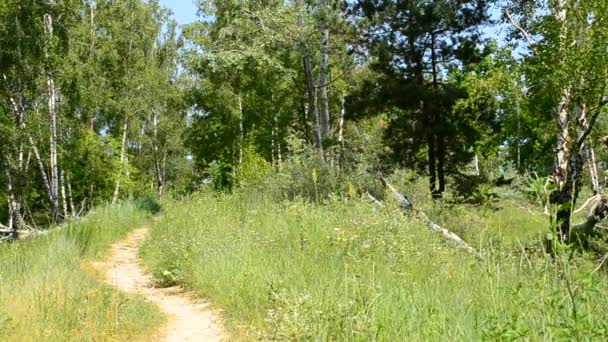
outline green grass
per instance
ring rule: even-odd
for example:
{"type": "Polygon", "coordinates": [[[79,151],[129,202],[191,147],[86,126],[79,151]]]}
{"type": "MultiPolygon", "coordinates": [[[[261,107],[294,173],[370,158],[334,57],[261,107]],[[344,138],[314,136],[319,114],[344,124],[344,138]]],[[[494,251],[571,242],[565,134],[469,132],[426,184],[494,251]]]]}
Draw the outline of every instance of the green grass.
{"type": "Polygon", "coordinates": [[[116,207],[100,208],[83,219],[72,222],[50,234],[8,245],[0,245],[0,340],[15,341],[95,341],[141,339],[151,338],[155,328],[162,322],[163,317],[155,306],[146,302],[140,297],[124,295],[101,283],[100,276],[90,269],[89,262],[105,256],[111,243],[124,237],[132,229],[140,226],[148,221],[145,213],[129,203],[116,207]]]}
{"type": "Polygon", "coordinates": [[[523,338],[534,340],[606,340],[608,336],[608,286],[603,272],[592,272],[588,263],[580,259],[557,263],[539,255],[524,253],[516,247],[484,247],[485,261],[480,261],[446,243],[422,224],[400,214],[394,207],[378,208],[358,200],[343,201],[335,200],[320,206],[300,202],[274,203],[261,194],[242,194],[231,195],[202,194],[192,199],[164,207],[164,214],[141,252],[159,282],[166,284],[181,283],[222,309],[228,326],[236,340],[268,339],[283,340],[398,341],[403,340],[509,340],[523,338]]]}

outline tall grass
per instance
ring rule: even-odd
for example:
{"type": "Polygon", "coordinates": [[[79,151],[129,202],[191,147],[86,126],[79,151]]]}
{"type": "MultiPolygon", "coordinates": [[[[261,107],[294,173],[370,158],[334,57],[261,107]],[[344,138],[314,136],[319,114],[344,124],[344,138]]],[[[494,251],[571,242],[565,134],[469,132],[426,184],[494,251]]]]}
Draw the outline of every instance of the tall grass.
{"type": "Polygon", "coordinates": [[[587,263],[577,259],[558,263],[517,249],[484,250],[485,260],[479,261],[449,245],[422,224],[402,215],[394,208],[377,208],[361,201],[331,200],[323,205],[312,205],[301,201],[274,203],[257,194],[238,193],[234,195],[202,194],[188,201],[169,205],[142,250],[143,257],[160,283],[167,285],[178,283],[183,284],[223,309],[227,325],[237,339],[378,341],[427,340],[508,340],[522,338],[534,340],[571,339],[606,340],[608,336],[608,285],[604,274],[590,270],[587,263]]]}
{"type": "Polygon", "coordinates": [[[156,307],[146,302],[141,298],[119,294],[109,286],[103,285],[88,267],[88,261],[104,256],[111,243],[122,238],[131,230],[147,222],[146,214],[131,204],[121,206],[100,208],[83,219],[69,223],[50,234],[0,247],[0,340],[15,341],[90,341],[120,340],[149,337],[162,318],[156,307]]]}

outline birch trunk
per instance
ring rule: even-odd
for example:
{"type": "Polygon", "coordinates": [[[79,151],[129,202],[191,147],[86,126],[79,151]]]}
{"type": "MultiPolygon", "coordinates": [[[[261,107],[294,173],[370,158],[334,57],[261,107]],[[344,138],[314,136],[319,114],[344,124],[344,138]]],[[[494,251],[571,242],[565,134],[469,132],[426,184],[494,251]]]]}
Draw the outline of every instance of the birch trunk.
{"type": "Polygon", "coordinates": [[[159,159],[160,159],[160,150],[158,144],[158,125],[160,120],[156,111],[153,111],[153,133],[154,159],[155,166],[156,186],[156,191],[160,199],[162,199],[164,191],[164,183],[165,181],[163,168],[162,163],[159,159]]]}
{"type": "Polygon", "coordinates": [[[112,204],[116,204],[118,200],[120,191],[121,178],[126,172],[127,165],[126,164],[127,160],[126,158],[128,123],[128,119],[126,116],[122,131],[121,149],[120,156],[120,167],[119,174],[116,180],[115,187],[112,198],[112,204]]]}
{"type": "Polygon", "coordinates": [[[53,212],[57,212],[59,208],[54,207],[55,201],[53,201],[53,196],[49,179],[45,166],[42,160],[38,149],[32,137],[30,136],[28,137],[30,146],[34,154],[34,157],[38,166],[45,189],[47,191],[47,195],[49,199],[53,212]]]}
{"type": "Polygon", "coordinates": [[[68,173],[68,175],[66,177],[67,182],[68,196],[68,200],[70,211],[72,217],[76,217],[76,209],[73,200],[73,195],[71,183],[71,178],[68,173]]]}
{"type": "Polygon", "coordinates": [[[344,145],[343,136],[344,125],[345,115],[345,95],[343,94],[341,98],[341,106],[339,122],[338,127],[338,141],[342,146],[344,145]]]}
{"type": "Polygon", "coordinates": [[[19,231],[23,225],[23,220],[20,211],[21,211],[21,207],[14,189],[13,184],[12,177],[11,175],[8,164],[5,169],[6,183],[6,187],[8,200],[9,218],[8,226],[11,230],[9,238],[12,242],[19,238],[19,231]]]}
{"type": "Polygon", "coordinates": [[[474,158],[474,162],[475,174],[476,176],[480,176],[479,158],[477,153],[475,153],[474,158]]]}
{"type": "Polygon", "coordinates": [[[587,161],[589,168],[591,181],[594,195],[599,194],[601,189],[598,175],[596,159],[594,149],[588,144],[586,148],[587,161]]]}
{"type": "Polygon", "coordinates": [[[64,171],[60,169],[60,180],[61,186],[60,184],[61,194],[62,206],[63,214],[63,218],[65,219],[70,217],[70,213],[68,210],[67,198],[65,182],[65,178],[64,171]]]}
{"type": "MultiPolygon", "coordinates": [[[[59,208],[59,179],[58,168],[57,145],[57,125],[56,102],[57,94],[53,76],[51,71],[49,51],[49,47],[53,38],[53,19],[50,14],[46,14],[43,16],[44,22],[44,27],[47,41],[47,45],[45,53],[46,64],[46,71],[45,71],[47,90],[47,102],[49,114],[50,146],[50,183],[52,207],[55,211],[55,208],[59,208]]],[[[53,220],[58,222],[59,218],[57,209],[53,214],[53,220]]]]}
{"type": "Polygon", "coordinates": [[[326,0],[321,0],[320,3],[321,10],[320,27],[321,36],[320,47],[320,60],[318,80],[319,94],[319,111],[321,131],[321,143],[330,137],[330,116],[329,111],[328,88],[329,51],[329,40],[328,9],[326,0]]]}

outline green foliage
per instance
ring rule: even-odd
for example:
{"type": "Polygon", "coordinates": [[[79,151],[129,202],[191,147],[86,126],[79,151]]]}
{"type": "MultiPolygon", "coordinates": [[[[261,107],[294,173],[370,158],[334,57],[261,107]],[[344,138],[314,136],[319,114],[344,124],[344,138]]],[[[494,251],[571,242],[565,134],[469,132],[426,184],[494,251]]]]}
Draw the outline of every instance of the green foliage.
{"type": "Polygon", "coordinates": [[[161,211],[162,207],[157,198],[153,195],[148,193],[138,198],[134,201],[134,205],[139,209],[150,214],[157,214],[161,211]]]}
{"type": "Polygon", "coordinates": [[[549,196],[552,188],[547,188],[547,180],[545,177],[541,177],[535,173],[531,175],[528,175],[525,187],[525,192],[529,199],[541,207],[548,204],[549,196]]]}
{"type": "Polygon", "coordinates": [[[121,179],[124,183],[125,179],[121,175],[120,148],[120,143],[111,137],[103,137],[90,130],[85,129],[66,144],[63,156],[66,171],[70,173],[72,181],[73,200],[77,203],[79,203],[86,198],[96,204],[104,203],[111,195],[114,189],[115,181],[121,179]]]}
{"type": "Polygon", "coordinates": [[[99,276],[93,276],[88,263],[105,255],[110,245],[117,240],[124,238],[130,230],[147,222],[146,214],[130,204],[118,206],[98,208],[89,215],[38,237],[8,245],[0,245],[0,335],[0,339],[8,341],[75,340],[87,341],[98,340],[141,340],[152,335],[163,319],[157,308],[142,298],[119,293],[99,280],[99,276]]]}
{"type": "Polygon", "coordinates": [[[266,183],[272,176],[272,166],[261,156],[255,151],[255,146],[250,145],[243,149],[243,154],[242,159],[237,169],[237,177],[236,181],[240,188],[263,190],[266,185],[266,183]]]}
{"type": "Polygon", "coordinates": [[[234,177],[233,168],[230,164],[226,164],[221,161],[215,160],[209,164],[207,171],[208,179],[215,190],[220,191],[226,190],[230,190],[234,184],[233,183],[234,177]]]}

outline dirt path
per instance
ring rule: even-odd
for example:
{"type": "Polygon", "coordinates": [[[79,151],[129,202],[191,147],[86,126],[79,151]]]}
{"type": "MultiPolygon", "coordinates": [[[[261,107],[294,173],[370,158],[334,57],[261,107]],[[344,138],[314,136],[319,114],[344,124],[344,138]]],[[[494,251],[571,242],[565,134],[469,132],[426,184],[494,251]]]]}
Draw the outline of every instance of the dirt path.
{"type": "Polygon", "coordinates": [[[217,318],[204,302],[197,301],[191,298],[179,287],[161,289],[152,287],[151,277],[146,274],[138,258],[138,248],[147,237],[149,229],[143,228],[131,232],[126,239],[112,246],[112,253],[110,259],[102,263],[97,263],[95,267],[104,271],[106,275],[106,281],[118,289],[125,292],[142,295],[150,301],[158,305],[161,310],[168,316],[168,323],[162,330],[159,337],[161,341],[223,341],[228,339],[218,323],[217,318]]]}

